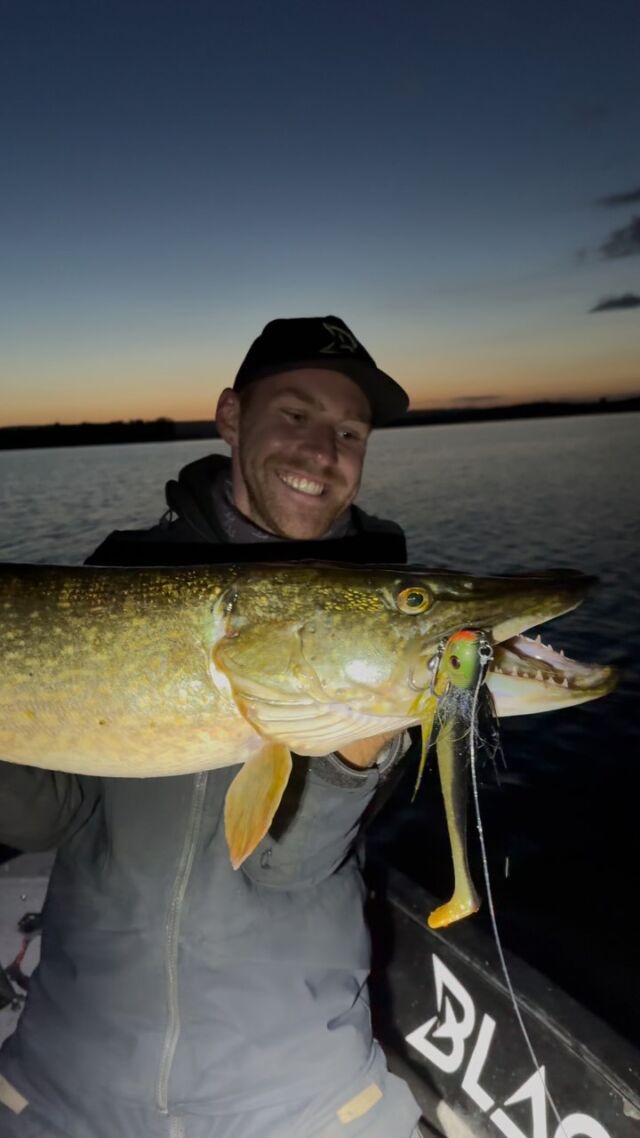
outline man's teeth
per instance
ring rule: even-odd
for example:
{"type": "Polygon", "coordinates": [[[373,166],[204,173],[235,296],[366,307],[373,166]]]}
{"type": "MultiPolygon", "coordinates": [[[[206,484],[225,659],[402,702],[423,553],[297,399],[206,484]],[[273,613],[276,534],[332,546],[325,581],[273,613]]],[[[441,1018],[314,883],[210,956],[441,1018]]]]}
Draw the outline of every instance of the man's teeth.
{"type": "Polygon", "coordinates": [[[280,473],[279,477],[285,484],[298,491],[313,496],[318,496],[322,494],[324,488],[323,484],[304,477],[292,475],[287,473],[280,473]]]}

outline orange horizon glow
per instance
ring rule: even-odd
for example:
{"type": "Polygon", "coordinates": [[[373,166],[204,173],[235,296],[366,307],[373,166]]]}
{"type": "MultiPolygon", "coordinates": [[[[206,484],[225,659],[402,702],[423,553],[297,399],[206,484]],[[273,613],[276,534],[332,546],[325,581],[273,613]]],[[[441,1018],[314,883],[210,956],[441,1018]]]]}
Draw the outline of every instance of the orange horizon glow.
{"type": "MultiPolygon", "coordinates": [[[[103,423],[166,419],[176,422],[214,422],[217,399],[222,387],[211,386],[211,395],[188,398],[154,398],[150,395],[132,400],[122,399],[117,405],[99,400],[82,403],[44,401],[29,410],[17,408],[13,415],[4,412],[0,418],[0,428],[60,425],[74,425],[82,423],[103,423]]],[[[554,382],[525,384],[512,391],[481,396],[468,393],[453,394],[451,389],[431,390],[427,396],[423,388],[418,394],[407,384],[411,399],[410,410],[469,410],[543,402],[596,402],[603,398],[611,401],[640,397],[640,377],[634,375],[605,383],[596,379],[579,387],[567,382],[561,386],[554,382]]]]}
{"type": "MultiPolygon", "coordinates": [[[[371,348],[378,364],[400,382],[410,394],[411,409],[479,408],[544,401],[589,401],[630,397],[640,394],[640,381],[635,320],[605,325],[585,319],[567,337],[556,327],[538,335],[530,328],[516,330],[498,320],[482,338],[476,325],[456,337],[451,327],[424,329],[413,323],[390,326],[382,338],[377,323],[361,317],[352,322],[365,344],[371,348]]],[[[99,354],[52,344],[50,354],[40,349],[34,359],[6,356],[0,371],[0,426],[27,426],[167,418],[177,422],[214,420],[218,394],[231,383],[253,333],[265,322],[260,316],[228,330],[223,344],[213,344],[202,329],[188,342],[177,325],[172,325],[162,343],[123,345],[117,341],[99,354]]]]}

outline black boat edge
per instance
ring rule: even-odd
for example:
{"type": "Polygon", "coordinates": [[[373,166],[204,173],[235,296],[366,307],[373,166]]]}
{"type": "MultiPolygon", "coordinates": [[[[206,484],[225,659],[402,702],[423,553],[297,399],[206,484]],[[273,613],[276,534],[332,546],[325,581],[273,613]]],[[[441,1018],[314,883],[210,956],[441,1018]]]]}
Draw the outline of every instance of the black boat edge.
{"type": "Polygon", "coordinates": [[[368,873],[370,890],[369,915],[373,946],[371,993],[375,1033],[388,1054],[390,1067],[409,1081],[428,1126],[450,1138],[639,1138],[640,1132],[640,1053],[628,1042],[521,959],[505,951],[505,961],[517,1004],[533,1049],[531,1054],[516,1014],[494,940],[469,919],[439,931],[429,929],[425,919],[440,901],[402,874],[374,862],[368,873]]]}

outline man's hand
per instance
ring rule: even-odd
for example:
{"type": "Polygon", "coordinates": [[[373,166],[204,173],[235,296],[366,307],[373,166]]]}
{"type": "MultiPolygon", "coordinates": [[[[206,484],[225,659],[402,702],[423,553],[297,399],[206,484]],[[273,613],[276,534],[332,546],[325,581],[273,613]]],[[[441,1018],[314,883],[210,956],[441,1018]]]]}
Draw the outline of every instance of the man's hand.
{"type": "Polygon", "coordinates": [[[380,751],[385,744],[399,733],[395,731],[389,731],[347,745],[338,752],[339,756],[349,765],[359,768],[366,768],[372,766],[376,760],[380,751]]]}

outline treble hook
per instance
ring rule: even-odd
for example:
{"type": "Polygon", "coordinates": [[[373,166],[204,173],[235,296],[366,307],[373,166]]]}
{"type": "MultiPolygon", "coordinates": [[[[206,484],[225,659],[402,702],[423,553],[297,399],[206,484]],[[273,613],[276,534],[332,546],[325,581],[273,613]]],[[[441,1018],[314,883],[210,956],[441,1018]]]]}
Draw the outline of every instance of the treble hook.
{"type": "Polygon", "coordinates": [[[428,664],[431,671],[431,679],[429,689],[431,695],[440,695],[445,694],[449,686],[448,682],[444,692],[438,693],[435,686],[441,664],[448,641],[448,638],[443,638],[439,643],[436,652],[428,664]]]}

